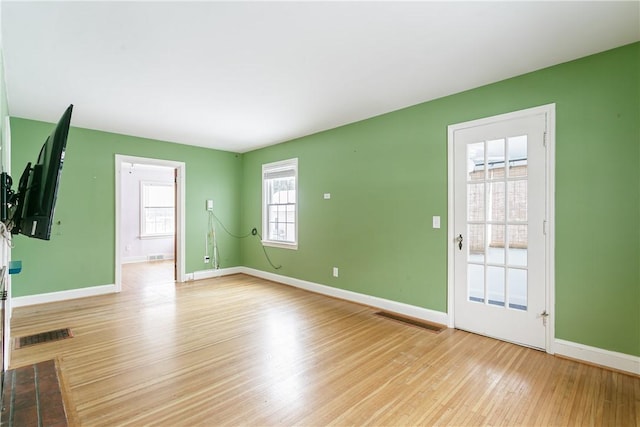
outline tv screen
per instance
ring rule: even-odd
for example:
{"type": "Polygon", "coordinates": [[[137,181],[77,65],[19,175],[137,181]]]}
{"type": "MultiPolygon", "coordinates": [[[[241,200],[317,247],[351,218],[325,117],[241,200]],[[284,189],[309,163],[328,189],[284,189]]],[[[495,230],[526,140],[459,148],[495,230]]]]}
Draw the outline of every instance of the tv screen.
{"type": "Polygon", "coordinates": [[[58,189],[65,153],[73,106],[71,104],[64,113],[59,121],[46,140],[41,149],[36,163],[32,166],[28,164],[20,179],[17,195],[16,211],[12,219],[13,227],[12,234],[18,233],[31,237],[46,240],[50,239],[52,224],[58,189]]]}

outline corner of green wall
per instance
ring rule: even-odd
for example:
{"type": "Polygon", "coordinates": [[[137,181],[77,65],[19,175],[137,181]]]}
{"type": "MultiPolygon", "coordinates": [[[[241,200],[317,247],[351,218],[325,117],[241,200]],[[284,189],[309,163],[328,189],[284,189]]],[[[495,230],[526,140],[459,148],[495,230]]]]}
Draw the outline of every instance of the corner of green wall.
{"type": "MultiPolygon", "coordinates": [[[[25,296],[115,283],[115,155],[119,154],[184,162],[186,166],[186,273],[203,270],[208,267],[202,262],[204,253],[203,239],[207,231],[208,215],[204,207],[205,199],[214,199],[217,216],[232,230],[239,226],[240,183],[242,168],[242,155],[234,153],[72,127],[70,131],[56,208],[51,241],[44,241],[18,236],[14,238],[13,258],[23,260],[23,272],[12,280],[13,296],[25,296]]],[[[19,174],[26,163],[36,159],[40,147],[52,128],[52,124],[17,118],[11,118],[13,175],[19,174]]],[[[222,268],[240,266],[240,242],[221,233],[218,238],[222,268]]]]}

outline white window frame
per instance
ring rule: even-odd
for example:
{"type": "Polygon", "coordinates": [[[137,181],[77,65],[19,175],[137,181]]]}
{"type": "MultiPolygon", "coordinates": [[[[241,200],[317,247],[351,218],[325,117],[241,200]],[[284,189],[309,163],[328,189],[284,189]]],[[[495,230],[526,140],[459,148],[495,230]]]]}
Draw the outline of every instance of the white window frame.
{"type": "Polygon", "coordinates": [[[175,235],[175,184],[171,182],[151,181],[140,181],[140,238],[144,239],[163,238],[175,235]],[[149,233],[146,229],[145,208],[146,208],[144,199],[145,189],[146,186],[159,186],[172,188],[174,192],[174,203],[173,207],[174,217],[174,231],[169,233],[149,233]]]}
{"type": "Polygon", "coordinates": [[[298,249],[298,230],[299,226],[298,221],[298,158],[291,159],[265,164],[262,165],[262,227],[263,233],[262,240],[262,244],[266,246],[276,247],[290,249],[298,249]],[[268,193],[268,177],[280,173],[292,172],[295,181],[294,234],[294,242],[288,241],[274,240],[269,238],[268,213],[268,209],[267,204],[269,200],[268,193]]]}

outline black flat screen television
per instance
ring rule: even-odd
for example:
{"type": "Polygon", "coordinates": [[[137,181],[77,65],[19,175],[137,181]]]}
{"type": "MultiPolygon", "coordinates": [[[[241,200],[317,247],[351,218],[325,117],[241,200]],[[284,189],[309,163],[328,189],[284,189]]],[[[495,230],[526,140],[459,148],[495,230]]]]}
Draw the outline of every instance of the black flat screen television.
{"type": "Polygon", "coordinates": [[[71,104],[66,110],[42,146],[37,160],[35,164],[28,163],[24,170],[19,181],[17,191],[11,190],[12,180],[5,172],[0,178],[0,219],[12,234],[21,234],[31,237],[46,240],[50,240],[52,224],[60,179],[65,153],[73,106],[71,104]]]}

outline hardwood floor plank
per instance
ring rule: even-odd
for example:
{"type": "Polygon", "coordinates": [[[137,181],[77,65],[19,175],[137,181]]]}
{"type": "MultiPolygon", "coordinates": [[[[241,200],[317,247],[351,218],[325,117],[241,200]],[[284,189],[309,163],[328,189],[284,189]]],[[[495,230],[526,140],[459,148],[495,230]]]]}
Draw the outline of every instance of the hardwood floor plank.
{"type": "Polygon", "coordinates": [[[100,426],[297,425],[638,425],[640,413],[640,379],[450,328],[438,334],[376,316],[375,310],[252,277],[239,275],[174,285],[171,279],[171,262],[123,266],[123,292],[117,294],[15,309],[12,324],[12,337],[69,327],[75,337],[12,351],[12,368],[57,358],[66,402],[75,416],[70,425],[100,426]]]}

